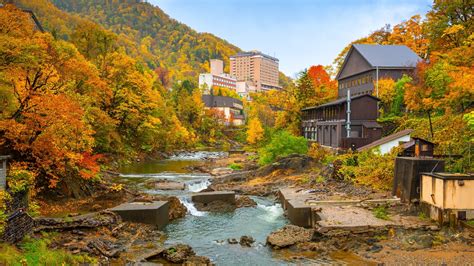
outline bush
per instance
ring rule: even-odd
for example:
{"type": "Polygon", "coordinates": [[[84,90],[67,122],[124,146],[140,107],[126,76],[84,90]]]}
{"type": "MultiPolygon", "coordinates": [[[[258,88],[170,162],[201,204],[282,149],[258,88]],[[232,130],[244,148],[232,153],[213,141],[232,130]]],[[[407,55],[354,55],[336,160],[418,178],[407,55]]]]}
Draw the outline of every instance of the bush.
{"type": "Polygon", "coordinates": [[[286,131],[280,131],[275,133],[272,137],[270,142],[266,146],[259,150],[259,165],[265,165],[274,162],[278,157],[282,157],[287,156],[291,154],[306,154],[308,151],[308,147],[307,140],[303,137],[297,137],[293,135],[286,131]]]}
{"type": "Polygon", "coordinates": [[[0,190],[0,235],[2,235],[4,231],[6,223],[7,216],[6,211],[7,207],[7,203],[11,200],[11,197],[9,193],[8,193],[4,190],[0,190]]]}
{"type": "Polygon", "coordinates": [[[346,180],[349,180],[359,184],[370,186],[375,189],[382,190],[387,190],[391,189],[394,173],[394,168],[395,158],[400,150],[394,148],[390,154],[381,155],[375,150],[364,151],[360,153],[349,153],[338,156],[336,160],[338,161],[338,167],[336,175],[346,180]]]}
{"type": "Polygon", "coordinates": [[[37,174],[29,170],[26,164],[22,163],[13,163],[10,168],[9,174],[7,180],[9,190],[13,193],[16,193],[28,190],[34,183],[37,174]]]}
{"type": "Polygon", "coordinates": [[[389,220],[389,216],[388,214],[387,207],[382,205],[373,209],[373,213],[376,218],[385,220],[389,220]]]}
{"type": "Polygon", "coordinates": [[[233,163],[229,165],[229,169],[230,168],[233,170],[241,170],[242,168],[243,167],[239,164],[233,163]]]}

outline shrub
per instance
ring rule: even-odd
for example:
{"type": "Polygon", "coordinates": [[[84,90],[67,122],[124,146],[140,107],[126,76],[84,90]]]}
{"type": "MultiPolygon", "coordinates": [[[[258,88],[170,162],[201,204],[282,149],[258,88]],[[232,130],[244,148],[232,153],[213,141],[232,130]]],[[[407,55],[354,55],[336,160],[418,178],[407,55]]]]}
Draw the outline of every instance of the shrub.
{"type": "Polygon", "coordinates": [[[308,155],[317,161],[322,162],[324,162],[325,158],[331,153],[326,149],[324,148],[318,143],[312,143],[310,147],[308,153],[308,155]]]}
{"type": "Polygon", "coordinates": [[[239,164],[233,163],[229,165],[229,169],[230,168],[233,170],[241,170],[242,168],[243,167],[239,164]]]}
{"type": "Polygon", "coordinates": [[[26,164],[22,163],[13,163],[10,167],[9,174],[7,180],[9,189],[12,193],[16,193],[24,191],[29,189],[31,185],[33,185],[34,181],[36,177],[36,173],[29,170],[26,164]]]}
{"type": "Polygon", "coordinates": [[[307,140],[303,137],[297,137],[293,135],[286,131],[280,131],[275,133],[272,137],[270,142],[264,147],[259,150],[259,164],[264,165],[274,162],[278,157],[282,157],[287,156],[291,154],[306,154],[308,151],[307,140]]]}
{"type": "Polygon", "coordinates": [[[11,199],[11,197],[9,193],[8,193],[4,190],[0,190],[0,235],[2,235],[4,231],[6,223],[7,216],[6,214],[7,204],[11,199]]]}
{"type": "Polygon", "coordinates": [[[389,220],[389,216],[388,214],[387,207],[382,205],[373,209],[373,213],[375,217],[381,219],[385,220],[389,220]]]}
{"type": "Polygon", "coordinates": [[[395,158],[400,150],[394,148],[391,153],[383,155],[380,154],[375,150],[364,151],[360,153],[350,153],[338,156],[337,159],[338,163],[338,167],[336,175],[359,184],[370,186],[375,189],[382,190],[387,190],[391,189],[393,179],[395,158]]]}

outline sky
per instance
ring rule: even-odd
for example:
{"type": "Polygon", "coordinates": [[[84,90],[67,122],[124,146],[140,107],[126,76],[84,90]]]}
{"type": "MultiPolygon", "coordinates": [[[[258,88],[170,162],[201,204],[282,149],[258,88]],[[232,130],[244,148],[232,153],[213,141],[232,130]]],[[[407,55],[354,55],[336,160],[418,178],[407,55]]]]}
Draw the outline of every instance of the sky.
{"type": "Polygon", "coordinates": [[[279,0],[147,0],[152,4],[158,6],[174,19],[186,24],[199,32],[208,32],[222,38],[244,50],[258,50],[269,55],[277,57],[280,61],[280,70],[289,76],[294,77],[300,71],[313,65],[330,65],[343,48],[352,41],[365,36],[387,24],[394,25],[407,19],[416,14],[424,15],[430,8],[433,0],[279,0]]]}

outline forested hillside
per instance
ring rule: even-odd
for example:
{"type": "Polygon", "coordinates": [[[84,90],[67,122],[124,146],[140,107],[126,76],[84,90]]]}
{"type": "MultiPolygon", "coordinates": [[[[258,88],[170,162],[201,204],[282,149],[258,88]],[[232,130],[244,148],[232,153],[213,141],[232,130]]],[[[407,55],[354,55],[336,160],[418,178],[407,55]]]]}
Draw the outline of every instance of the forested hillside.
{"type": "MultiPolygon", "coordinates": [[[[28,169],[37,176],[36,180],[17,180],[10,178],[10,188],[16,182],[25,188],[32,181],[40,188],[54,187],[58,184],[78,186],[82,179],[96,179],[99,169],[98,160],[105,157],[121,160],[143,155],[192,146],[199,142],[213,142],[220,128],[211,112],[204,110],[200,91],[192,81],[185,80],[171,84],[174,88],[170,91],[163,86],[161,72],[152,69],[122,48],[121,43],[124,39],[94,23],[62,12],[46,1],[39,0],[32,5],[44,22],[46,28],[58,28],[50,33],[36,30],[30,15],[13,5],[6,5],[0,9],[0,146],[13,156],[17,164],[13,164],[12,169],[24,170],[28,169]]],[[[68,188],[70,194],[74,189],[68,188]]]]}
{"type": "Polygon", "coordinates": [[[199,33],[187,26],[171,18],[160,9],[148,3],[134,0],[117,1],[85,0],[41,0],[37,1],[15,0],[20,6],[34,10],[47,30],[62,38],[67,39],[81,37],[85,41],[85,35],[79,36],[76,31],[84,27],[90,20],[117,34],[118,44],[126,49],[127,54],[139,59],[150,68],[168,76],[172,79],[177,80],[192,77],[196,78],[199,73],[208,71],[208,62],[210,58],[220,58],[227,62],[230,55],[237,53],[240,49],[209,33],[199,33]]]}

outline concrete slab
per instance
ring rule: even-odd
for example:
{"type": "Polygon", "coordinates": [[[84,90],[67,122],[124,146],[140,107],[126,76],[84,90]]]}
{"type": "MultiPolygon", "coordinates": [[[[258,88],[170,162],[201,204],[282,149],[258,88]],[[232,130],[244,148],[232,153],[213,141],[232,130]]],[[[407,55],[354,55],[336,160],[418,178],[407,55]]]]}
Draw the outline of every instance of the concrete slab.
{"type": "Polygon", "coordinates": [[[314,196],[314,194],[308,193],[305,190],[292,188],[286,188],[279,191],[279,198],[282,205],[286,212],[287,216],[291,223],[298,226],[307,227],[340,228],[349,229],[353,228],[376,227],[396,224],[394,221],[387,221],[376,218],[371,211],[357,206],[364,205],[372,205],[396,203],[400,201],[399,199],[382,199],[360,200],[317,200],[314,196]]]}
{"type": "Polygon", "coordinates": [[[117,213],[125,221],[135,222],[155,225],[160,229],[167,225],[169,221],[169,203],[166,201],[156,201],[152,202],[139,202],[125,203],[110,209],[110,211],[117,213]]]}
{"type": "Polygon", "coordinates": [[[366,209],[358,207],[352,206],[322,206],[319,211],[318,214],[321,219],[321,221],[316,222],[320,227],[334,229],[342,228],[345,229],[352,229],[380,227],[396,224],[392,221],[388,220],[384,220],[376,218],[372,212],[366,209]]]}
{"type": "Polygon", "coordinates": [[[197,193],[192,195],[191,198],[193,202],[202,203],[206,204],[217,200],[230,203],[235,205],[235,192],[233,191],[214,191],[212,192],[207,192],[197,193]]]}

